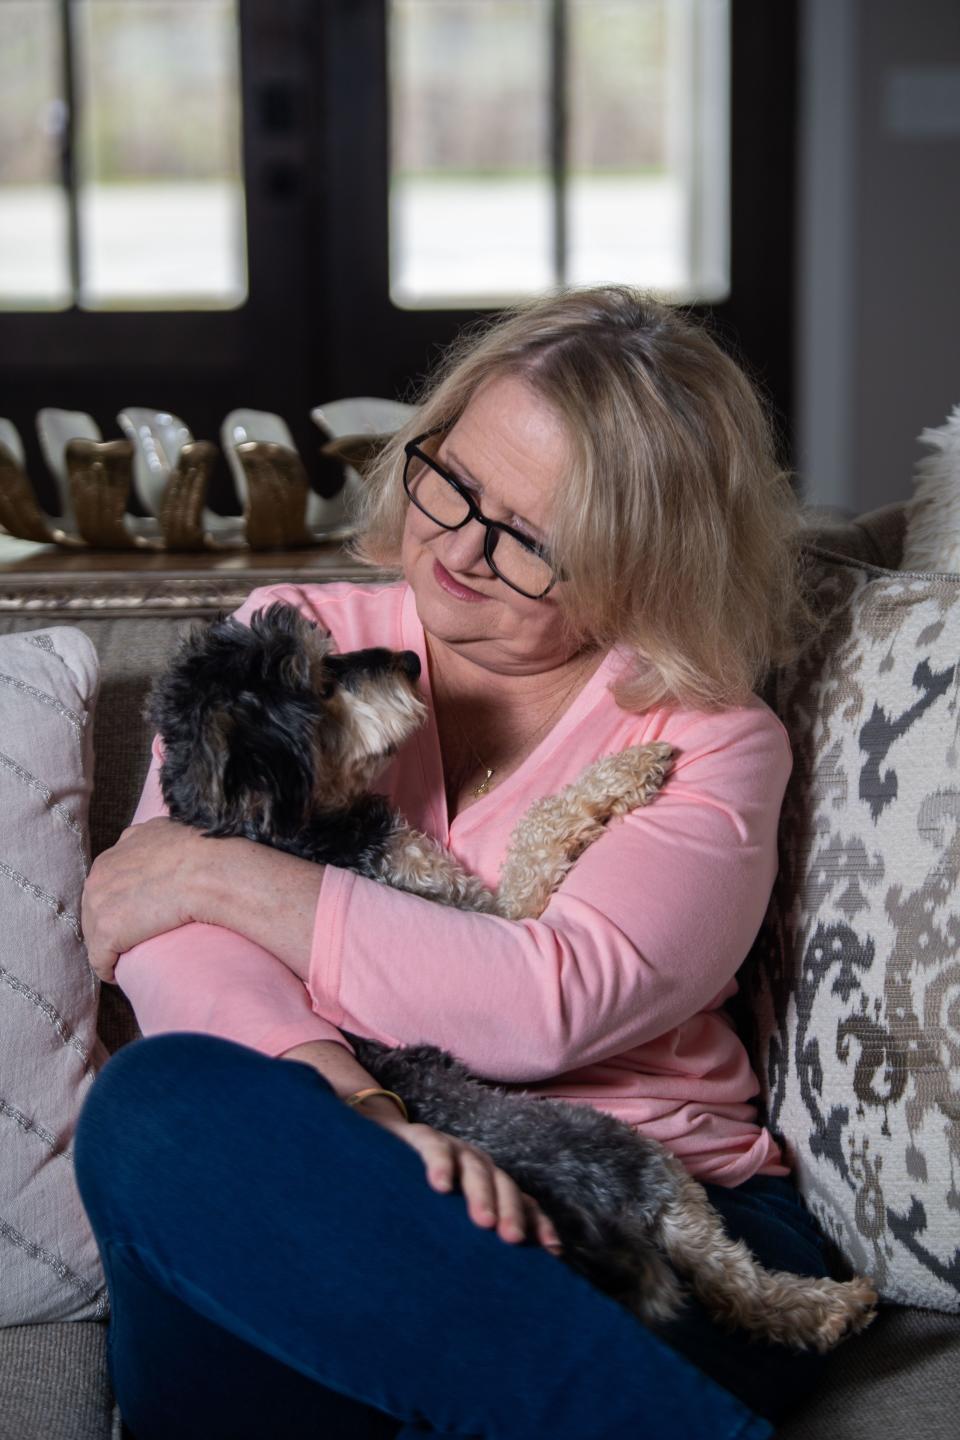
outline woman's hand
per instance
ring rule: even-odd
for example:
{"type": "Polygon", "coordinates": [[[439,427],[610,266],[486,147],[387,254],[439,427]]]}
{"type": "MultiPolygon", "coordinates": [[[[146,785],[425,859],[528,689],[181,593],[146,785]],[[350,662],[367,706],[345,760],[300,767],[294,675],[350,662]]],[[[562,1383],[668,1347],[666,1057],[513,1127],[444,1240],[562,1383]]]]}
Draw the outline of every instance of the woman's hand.
{"type": "Polygon", "coordinates": [[[87,879],[82,896],[81,923],[91,967],[103,982],[114,983],[114,971],[119,955],[145,940],[200,918],[195,912],[195,878],[212,853],[212,846],[198,831],[162,816],[125,829],[116,844],[96,857],[87,879]],[[206,847],[202,857],[197,851],[200,844],[206,847]]]}
{"type": "Polygon", "coordinates": [[[503,1240],[513,1243],[523,1242],[529,1234],[554,1255],[562,1252],[560,1239],[552,1223],[532,1197],[522,1192],[511,1177],[497,1167],[491,1157],[481,1149],[427,1125],[375,1116],[371,1117],[416,1150],[424,1161],[429,1182],[439,1192],[450,1192],[459,1180],[471,1220],[483,1228],[495,1227],[503,1240]]]}

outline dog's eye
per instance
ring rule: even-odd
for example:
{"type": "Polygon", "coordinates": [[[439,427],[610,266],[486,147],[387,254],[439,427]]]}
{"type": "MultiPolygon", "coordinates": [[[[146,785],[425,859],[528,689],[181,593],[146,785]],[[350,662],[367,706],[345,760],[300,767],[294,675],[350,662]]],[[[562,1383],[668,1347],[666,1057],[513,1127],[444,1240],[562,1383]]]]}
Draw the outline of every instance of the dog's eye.
{"type": "Polygon", "coordinates": [[[333,695],[336,687],[334,681],[328,681],[319,689],[319,698],[324,701],[328,701],[333,695]]]}

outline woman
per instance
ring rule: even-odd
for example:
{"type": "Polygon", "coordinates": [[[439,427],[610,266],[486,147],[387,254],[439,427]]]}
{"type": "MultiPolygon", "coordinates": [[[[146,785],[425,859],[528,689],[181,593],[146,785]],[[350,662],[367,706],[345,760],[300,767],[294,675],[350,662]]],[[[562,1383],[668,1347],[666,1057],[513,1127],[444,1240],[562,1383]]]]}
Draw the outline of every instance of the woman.
{"type": "Polygon", "coordinates": [[[376,1090],[337,1027],[393,1044],[427,1040],[455,1052],[478,1074],[535,1093],[600,1107],[667,1143],[708,1189],[730,1227],[771,1267],[826,1274],[820,1243],[772,1136],[755,1121],[756,1077],[723,1009],[765,911],[777,867],[776,824],[792,761],[787,732],[753,691],[769,667],[791,657],[813,622],[802,593],[798,502],[775,464],[769,426],[747,378],[698,326],[623,287],[553,296],[514,313],[452,352],[410,425],[386,446],[370,476],[357,554],[402,575],[393,585],[284,586],[253,592],[239,618],[277,597],[291,601],[331,631],[338,650],[381,644],[419,653],[430,722],[394,760],[381,785],[403,812],[493,886],[511,829],[535,798],[556,791],[598,756],[658,738],[675,746],[675,766],[654,802],[611,828],[577,863],[539,920],[516,923],[457,911],[239,839],[210,840],[163,817],[155,757],[134,824],[93,866],[84,899],[83,924],[94,970],[125,988],[146,1037],[113,1057],[94,1086],[77,1133],[77,1173],[111,1285],[111,1376],[134,1436],[471,1434],[508,1437],[761,1436],[811,1385],[820,1361],[719,1331],[694,1304],[659,1338],[549,1255],[559,1244],[547,1217],[481,1152],[406,1119],[400,1098],[376,1090]]]}

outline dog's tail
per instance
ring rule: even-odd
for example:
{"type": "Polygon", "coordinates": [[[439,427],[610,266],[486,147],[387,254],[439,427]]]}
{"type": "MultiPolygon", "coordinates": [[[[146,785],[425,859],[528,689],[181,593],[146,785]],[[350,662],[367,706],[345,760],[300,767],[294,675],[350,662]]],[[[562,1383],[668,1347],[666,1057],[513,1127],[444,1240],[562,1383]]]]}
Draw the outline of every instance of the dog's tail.
{"type": "Polygon", "coordinates": [[[861,1276],[845,1282],[769,1270],[762,1266],[742,1241],[731,1239],[702,1187],[673,1156],[670,1162],[678,1187],[676,1196],[663,1207],[655,1235],[676,1269],[688,1281],[699,1300],[720,1323],[794,1348],[827,1351],[849,1334],[863,1329],[873,1320],[878,1297],[869,1281],[861,1276]]]}

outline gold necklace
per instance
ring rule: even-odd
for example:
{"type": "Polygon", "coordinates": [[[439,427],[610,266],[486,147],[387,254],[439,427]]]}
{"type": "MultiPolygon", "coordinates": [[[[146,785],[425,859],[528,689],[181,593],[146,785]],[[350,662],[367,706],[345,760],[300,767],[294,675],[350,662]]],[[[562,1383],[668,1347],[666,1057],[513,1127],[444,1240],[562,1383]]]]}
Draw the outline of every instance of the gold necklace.
{"type": "Polygon", "coordinates": [[[481,769],[485,771],[484,779],[472,792],[473,798],[479,798],[487,793],[491,781],[495,773],[495,768],[489,767],[476,750],[472,743],[466,735],[458,721],[458,728],[474,755],[481,769]]]}
{"type": "MultiPolygon", "coordinates": [[[[474,798],[480,798],[488,792],[491,781],[498,767],[492,767],[481,757],[472,741],[465,731],[454,708],[451,713],[462,737],[473,754],[480,767],[486,773],[480,784],[471,792],[474,798]]],[[[573,683],[537,730],[525,740],[525,746],[529,746],[531,742],[537,740],[557,714],[565,702],[569,701],[580,678],[579,673],[573,683]]]]}

